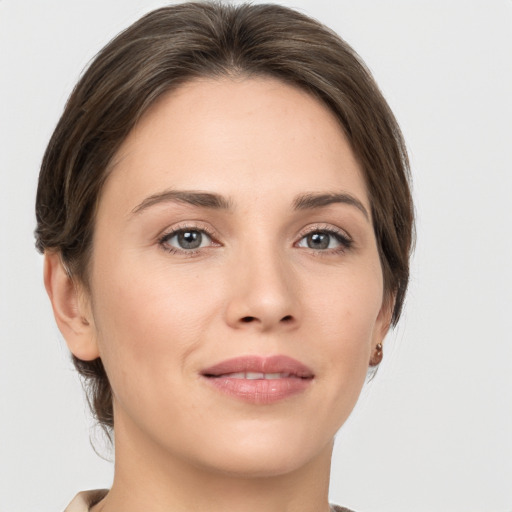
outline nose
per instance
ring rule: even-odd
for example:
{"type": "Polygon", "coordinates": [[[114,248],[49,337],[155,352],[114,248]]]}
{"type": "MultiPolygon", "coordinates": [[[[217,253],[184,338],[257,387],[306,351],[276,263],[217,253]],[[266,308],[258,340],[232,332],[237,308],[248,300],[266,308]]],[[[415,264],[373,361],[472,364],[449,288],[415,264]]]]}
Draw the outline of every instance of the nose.
{"type": "Polygon", "coordinates": [[[232,328],[256,329],[262,332],[278,329],[292,329],[298,327],[299,319],[298,284],[293,270],[285,257],[273,248],[254,250],[254,246],[244,257],[239,257],[229,270],[229,300],[226,312],[227,322],[232,328]]]}

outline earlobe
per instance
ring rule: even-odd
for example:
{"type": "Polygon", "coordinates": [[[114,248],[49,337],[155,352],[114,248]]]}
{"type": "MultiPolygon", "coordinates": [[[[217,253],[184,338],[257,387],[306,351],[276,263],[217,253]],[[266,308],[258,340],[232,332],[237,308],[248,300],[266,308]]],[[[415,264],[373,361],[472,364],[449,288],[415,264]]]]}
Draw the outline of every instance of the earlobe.
{"type": "Polygon", "coordinates": [[[383,342],[386,335],[389,330],[393,313],[394,305],[394,297],[389,297],[384,300],[378,315],[374,330],[374,334],[372,342],[372,354],[369,362],[369,366],[378,366],[383,358],[383,342]]]}
{"type": "Polygon", "coordinates": [[[98,358],[99,354],[93,321],[89,303],[81,293],[63,263],[60,252],[45,252],[44,270],[44,283],[51,302],[55,318],[60,331],[65,339],[68,347],[74,356],[82,360],[88,361],[98,358]]]}

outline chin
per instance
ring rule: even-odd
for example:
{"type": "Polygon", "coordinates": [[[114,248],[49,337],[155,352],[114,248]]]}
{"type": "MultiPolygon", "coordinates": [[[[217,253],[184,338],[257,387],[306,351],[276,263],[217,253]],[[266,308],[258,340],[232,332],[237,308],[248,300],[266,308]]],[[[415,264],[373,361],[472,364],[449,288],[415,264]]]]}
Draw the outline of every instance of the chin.
{"type": "Polygon", "coordinates": [[[241,478],[269,478],[281,476],[294,473],[307,465],[310,460],[301,453],[283,453],[281,451],[266,455],[260,452],[256,455],[252,456],[245,454],[228,454],[219,461],[211,461],[211,468],[214,472],[241,478]]]}
{"type": "Polygon", "coordinates": [[[284,428],[279,434],[275,431],[271,433],[246,431],[244,436],[233,436],[229,439],[219,440],[213,448],[206,449],[202,453],[202,464],[206,464],[210,469],[221,473],[235,475],[239,477],[268,477],[283,476],[299,470],[321,457],[330,457],[332,447],[333,437],[327,437],[323,439],[315,439],[315,436],[304,432],[290,431],[284,428]],[[204,453],[208,453],[208,460],[204,460],[204,453]]]}

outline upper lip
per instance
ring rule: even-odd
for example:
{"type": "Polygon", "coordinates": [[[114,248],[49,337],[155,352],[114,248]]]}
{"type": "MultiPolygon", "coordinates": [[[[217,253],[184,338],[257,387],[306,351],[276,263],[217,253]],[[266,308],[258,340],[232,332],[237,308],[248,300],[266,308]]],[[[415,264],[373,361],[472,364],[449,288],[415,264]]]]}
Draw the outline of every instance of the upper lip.
{"type": "Polygon", "coordinates": [[[216,377],[227,374],[245,372],[272,373],[278,373],[289,374],[292,376],[303,378],[314,378],[314,373],[310,368],[298,361],[290,357],[282,355],[266,356],[249,355],[229,359],[216,364],[201,371],[201,374],[205,376],[212,376],[216,377]]]}

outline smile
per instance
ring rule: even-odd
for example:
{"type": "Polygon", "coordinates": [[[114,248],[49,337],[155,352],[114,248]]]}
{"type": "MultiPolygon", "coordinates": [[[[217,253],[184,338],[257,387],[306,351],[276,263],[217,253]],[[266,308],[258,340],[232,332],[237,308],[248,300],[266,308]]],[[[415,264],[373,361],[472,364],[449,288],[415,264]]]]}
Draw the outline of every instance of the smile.
{"type": "Polygon", "coordinates": [[[273,356],[269,357],[251,356],[245,356],[224,361],[202,371],[201,374],[209,384],[222,393],[233,398],[254,404],[270,404],[286,399],[303,392],[310,386],[314,378],[312,370],[298,361],[287,356],[273,356]]]}
{"type": "Polygon", "coordinates": [[[289,373],[272,373],[250,372],[239,372],[235,373],[224,374],[216,377],[216,378],[221,377],[236,379],[258,380],[263,379],[272,380],[286,378],[291,378],[296,376],[289,373]]]}

